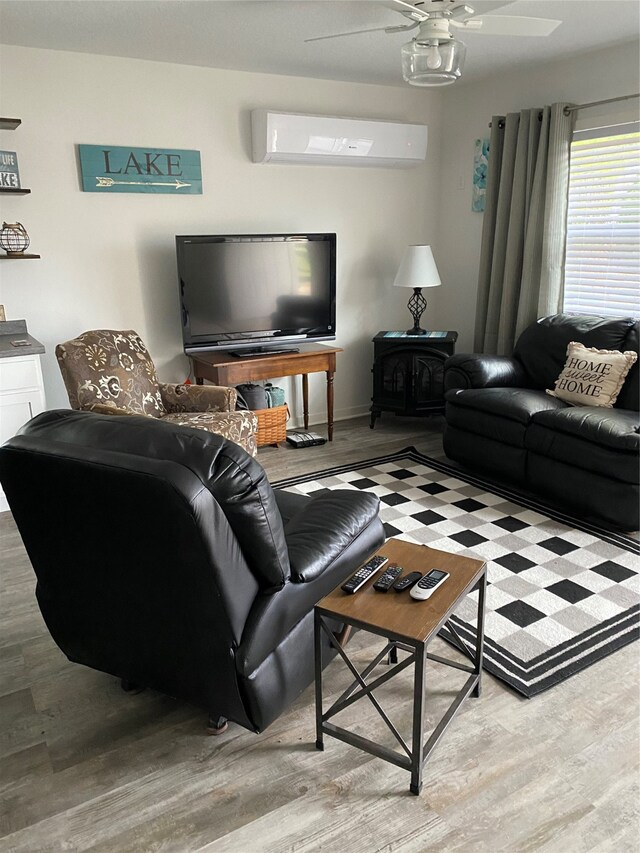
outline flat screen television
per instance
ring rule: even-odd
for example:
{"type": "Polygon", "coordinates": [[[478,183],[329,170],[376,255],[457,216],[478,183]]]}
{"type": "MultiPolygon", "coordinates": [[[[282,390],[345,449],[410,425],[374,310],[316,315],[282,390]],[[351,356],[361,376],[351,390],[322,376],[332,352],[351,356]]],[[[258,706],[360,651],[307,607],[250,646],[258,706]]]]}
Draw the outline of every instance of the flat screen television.
{"type": "Polygon", "coordinates": [[[286,234],[191,236],[176,236],[178,271],[183,338],[185,353],[219,350],[237,351],[241,354],[294,350],[297,342],[329,341],[335,339],[336,265],[336,234],[286,234]]]}

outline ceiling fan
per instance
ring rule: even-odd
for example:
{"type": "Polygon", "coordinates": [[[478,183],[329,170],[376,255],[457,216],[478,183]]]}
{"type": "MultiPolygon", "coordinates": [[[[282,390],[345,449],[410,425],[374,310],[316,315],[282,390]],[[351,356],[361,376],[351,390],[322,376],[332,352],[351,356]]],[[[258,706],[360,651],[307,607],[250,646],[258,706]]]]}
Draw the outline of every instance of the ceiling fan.
{"type": "Polygon", "coordinates": [[[403,15],[407,19],[407,23],[394,26],[378,27],[305,39],[305,43],[372,32],[398,33],[418,29],[417,35],[401,49],[402,69],[404,81],[417,86],[438,86],[451,84],[460,78],[467,46],[455,37],[454,31],[500,36],[533,36],[542,37],[550,35],[562,22],[558,20],[528,17],[488,15],[484,14],[512,4],[515,0],[477,0],[478,11],[472,6],[458,0],[425,0],[414,4],[400,0],[380,0],[380,4],[403,15]]]}

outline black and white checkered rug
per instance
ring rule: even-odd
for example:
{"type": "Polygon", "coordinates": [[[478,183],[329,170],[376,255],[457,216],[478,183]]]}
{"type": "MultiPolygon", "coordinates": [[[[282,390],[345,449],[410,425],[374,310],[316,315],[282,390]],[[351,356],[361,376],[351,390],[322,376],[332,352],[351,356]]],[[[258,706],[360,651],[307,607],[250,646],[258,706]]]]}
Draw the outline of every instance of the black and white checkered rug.
{"type": "MultiPolygon", "coordinates": [[[[528,698],[542,692],[639,637],[640,616],[640,546],[633,538],[607,531],[558,512],[548,506],[492,484],[408,448],[396,454],[277,482],[275,486],[306,495],[322,489],[362,489],[378,494],[387,535],[488,561],[488,583],[485,628],[485,668],[528,698]]],[[[451,619],[463,638],[474,643],[477,591],[464,601],[451,619]]]]}

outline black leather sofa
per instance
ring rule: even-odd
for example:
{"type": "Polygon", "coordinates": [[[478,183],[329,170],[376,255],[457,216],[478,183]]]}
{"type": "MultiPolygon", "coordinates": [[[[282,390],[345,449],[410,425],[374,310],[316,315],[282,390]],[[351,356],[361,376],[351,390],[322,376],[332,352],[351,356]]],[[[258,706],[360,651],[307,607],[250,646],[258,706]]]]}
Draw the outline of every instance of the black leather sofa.
{"type": "Polygon", "coordinates": [[[638,363],[634,365],[613,408],[572,406],[544,392],[552,388],[564,365],[568,343],[575,340],[591,348],[639,352],[639,324],[637,320],[559,314],[539,320],[524,331],[517,342],[512,357],[459,353],[445,362],[446,425],[444,435],[445,454],[469,468],[485,471],[496,479],[505,478],[523,489],[547,496],[562,507],[617,529],[632,530],[638,529],[640,424],[639,413],[638,363]]]}
{"type": "Polygon", "coordinates": [[[261,466],[237,445],[215,434],[136,416],[121,418],[61,409],[39,415],[0,449],[0,479],[37,576],[36,596],[52,637],[69,659],[124,679],[203,706],[221,729],[228,718],[251,730],[262,731],[313,679],[313,605],[349,575],[385,540],[376,495],[353,491],[327,491],[310,498],[272,489],[261,466]]]}

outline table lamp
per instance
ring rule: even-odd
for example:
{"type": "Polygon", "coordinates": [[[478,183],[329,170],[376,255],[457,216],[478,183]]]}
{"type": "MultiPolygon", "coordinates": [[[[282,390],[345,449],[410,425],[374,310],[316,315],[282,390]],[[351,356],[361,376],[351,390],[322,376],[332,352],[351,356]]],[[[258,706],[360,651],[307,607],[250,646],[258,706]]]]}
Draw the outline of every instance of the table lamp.
{"type": "Polygon", "coordinates": [[[427,306],[427,303],[421,292],[421,288],[440,286],[441,282],[430,246],[426,245],[414,245],[406,248],[397,274],[394,281],[394,286],[403,287],[411,287],[414,291],[407,305],[414,321],[414,327],[407,331],[407,335],[423,335],[427,332],[419,326],[420,319],[427,306]]]}

